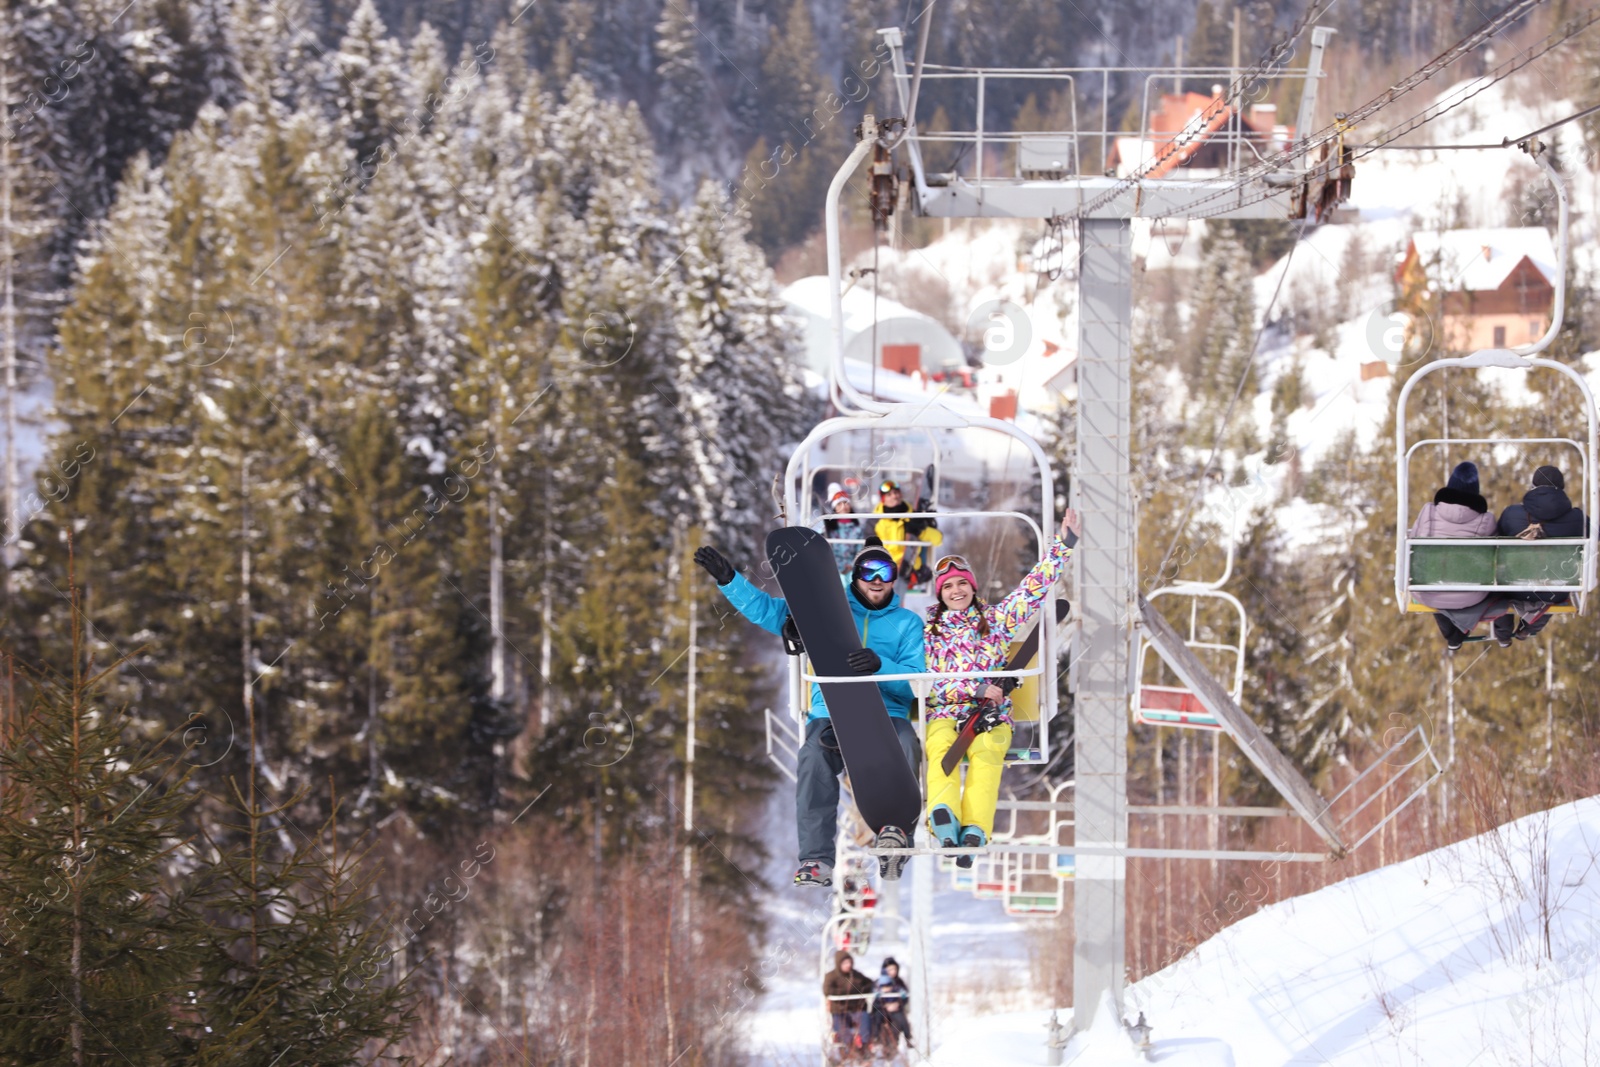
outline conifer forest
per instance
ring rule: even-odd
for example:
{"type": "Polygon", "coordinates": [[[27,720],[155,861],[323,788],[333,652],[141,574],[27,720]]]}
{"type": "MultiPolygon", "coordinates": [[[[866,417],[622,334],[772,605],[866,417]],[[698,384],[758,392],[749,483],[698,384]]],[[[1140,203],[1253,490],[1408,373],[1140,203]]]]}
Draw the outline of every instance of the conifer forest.
{"type": "MultiPolygon", "coordinates": [[[[884,27],[947,68],[1241,68],[1327,0],[917,0],[0,0],[0,343],[4,380],[4,541],[0,548],[0,1065],[243,1067],[393,1063],[487,1067],[748,1067],[815,1062],[824,1018],[816,936],[843,891],[791,886],[794,789],[768,726],[789,708],[783,641],[746,621],[695,550],[712,544],[757,584],[785,463],[816,425],[840,410],[790,285],[827,273],[824,200],[866,117],[903,115],[884,27]],[[802,991],[803,1052],[772,1043],[786,982],[802,991]]],[[[1399,262],[1415,231],[1557,232],[1556,211],[1533,163],[1484,191],[1418,185],[1409,229],[1313,241],[1375,214],[1208,220],[1179,241],[1148,230],[1131,283],[1130,493],[1138,592],[1223,571],[1250,619],[1238,704],[1313,786],[1332,797],[1421,722],[1448,773],[1341,864],[1290,864],[1256,894],[1239,864],[1128,858],[1126,981],[1147,978],[1254,911],[1600,791],[1600,633],[1589,613],[1558,617],[1540,640],[1472,643],[1448,661],[1433,619],[1396,614],[1395,397],[1426,358],[1450,354],[1451,292],[1399,262]],[[1379,304],[1404,323],[1406,360],[1355,357],[1379,304]]],[[[905,170],[892,219],[875,230],[871,158],[845,183],[841,211],[847,285],[953,339],[961,365],[932,380],[992,416],[980,301],[1024,298],[1047,351],[1075,344],[1082,311],[1064,223],[1018,225],[982,246],[984,219],[940,220],[912,211],[905,170]]],[[[1057,88],[997,77],[976,99],[995,167],[1027,169],[1011,131],[1106,128],[1076,172],[1113,177],[1161,93],[1203,95],[1226,73],[1156,81],[1128,73],[1057,88]]],[[[1457,1],[1351,0],[1320,13],[1330,37],[1318,125],[1400,80],[1494,13],[1457,1]]],[[[1221,734],[1136,727],[1125,749],[1128,804],[1279,804],[1271,777],[1221,734]]],[[[1072,1004],[1072,889],[1049,914],[1018,921],[1015,945],[939,975],[945,1014],[1072,1004]]],[[[1583,438],[1584,397],[1559,383],[1502,395],[1480,380],[1432,378],[1413,392],[1411,436],[1583,438]]],[[[1564,314],[1546,359],[1596,370],[1600,118],[1591,113],[1545,137],[1574,191],[1564,314]]],[[[1515,83],[1516,107],[1553,118],[1600,104],[1600,27],[1515,83]]],[[[1053,376],[1002,414],[1037,437],[1066,506],[1087,396],[1053,376]]],[[[1555,0],[1531,1],[1501,34],[1419,95],[1478,78],[1587,14],[1555,0]]],[[[1074,689],[1062,659],[1049,761],[1005,771],[1006,802],[1042,802],[1074,774],[1074,689]]],[[[1135,824],[1132,846],[1279,848],[1245,819],[1135,824]]],[[[929,507],[1039,512],[1043,484],[955,475],[929,507]]],[[[999,570],[997,602],[1039,557],[1028,544],[965,542],[949,520],[944,548],[999,570]]],[[[975,105],[959,79],[927,77],[916,110],[922,130],[960,131],[975,105]]],[[[1528,472],[1488,446],[1477,459],[1493,507],[1521,499],[1528,472]]],[[[1291,124],[1303,88],[1284,77],[1252,98],[1291,124]]],[[[989,165],[977,152],[929,141],[930,171],[989,165]]],[[[1445,483],[1433,468],[1411,479],[1411,512],[1445,483]]],[[[881,503],[866,461],[856,510],[881,503]]],[[[1403,115],[1355,128],[1374,141],[1403,115]]]]}

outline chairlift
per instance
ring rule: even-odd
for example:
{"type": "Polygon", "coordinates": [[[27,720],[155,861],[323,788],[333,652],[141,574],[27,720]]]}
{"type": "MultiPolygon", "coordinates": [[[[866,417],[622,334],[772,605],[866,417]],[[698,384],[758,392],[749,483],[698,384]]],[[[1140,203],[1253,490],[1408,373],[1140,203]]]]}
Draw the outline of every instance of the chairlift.
{"type": "MultiPolygon", "coordinates": [[[[1248,619],[1239,599],[1221,588],[1230,578],[1234,561],[1236,528],[1229,531],[1225,566],[1221,576],[1212,582],[1182,581],[1152,592],[1147,599],[1152,602],[1161,597],[1182,598],[1188,602],[1188,625],[1184,643],[1204,659],[1223,668],[1215,676],[1229,681],[1229,694],[1236,705],[1242,702],[1248,619]],[[1236,625],[1228,627],[1236,636],[1208,637],[1204,635],[1202,604],[1219,602],[1236,625]]],[[[1220,731],[1223,726],[1189,687],[1146,682],[1146,667],[1154,650],[1147,636],[1141,640],[1136,665],[1133,717],[1136,724],[1220,731]]],[[[1164,662],[1157,655],[1156,664],[1164,662]]]]}
{"type": "Polygon", "coordinates": [[[1484,349],[1463,357],[1437,359],[1417,369],[1401,388],[1397,404],[1395,439],[1397,521],[1396,532],[1396,605],[1404,613],[1434,613],[1436,609],[1417,602],[1416,593],[1460,591],[1531,597],[1564,593],[1577,603],[1556,604],[1545,609],[1552,613],[1585,612],[1588,592],[1595,588],[1597,561],[1595,531],[1581,537],[1528,540],[1502,537],[1431,538],[1411,537],[1410,466],[1419,449],[1467,446],[1540,446],[1574,456],[1582,478],[1582,497],[1590,524],[1600,509],[1600,483],[1595,470],[1600,448],[1600,422],[1592,392],[1584,376],[1567,364],[1537,356],[1557,337],[1563,323],[1568,252],[1568,199],[1564,181],[1549,163],[1537,141],[1520,146],[1529,151],[1554,186],[1559,204],[1558,273],[1550,325],[1543,338],[1522,347],[1484,349]],[[1427,376],[1442,371],[1479,371],[1487,368],[1528,373],[1536,369],[1551,371],[1572,380],[1582,397],[1586,426],[1582,437],[1513,437],[1427,438],[1407,444],[1407,406],[1413,389],[1427,376]]]}

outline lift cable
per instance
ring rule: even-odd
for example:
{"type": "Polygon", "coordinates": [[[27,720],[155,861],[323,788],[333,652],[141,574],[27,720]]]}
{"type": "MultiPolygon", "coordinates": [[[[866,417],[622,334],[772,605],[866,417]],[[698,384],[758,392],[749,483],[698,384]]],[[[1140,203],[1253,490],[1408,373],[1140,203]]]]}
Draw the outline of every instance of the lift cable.
{"type": "MultiPolygon", "coordinates": [[[[1258,80],[1281,70],[1297,39],[1314,20],[1327,13],[1338,0],[1314,0],[1290,29],[1287,35],[1259,58],[1252,66],[1235,77],[1222,95],[1213,98],[1198,116],[1194,119],[1168,144],[1163,152],[1082,206],[1070,217],[1080,219],[1108,204],[1134,186],[1153,169],[1183,150],[1188,144],[1207,132],[1212,121],[1224,110],[1235,107],[1237,101],[1242,100],[1248,87],[1258,80]]],[[[1524,3],[1532,3],[1538,0],[1520,0],[1524,3]]]]}
{"type": "MultiPolygon", "coordinates": [[[[1194,202],[1198,205],[1228,198],[1228,203],[1214,214],[1265,200],[1279,191],[1270,188],[1241,199],[1231,199],[1251,181],[1295,162],[1323,146],[1337,141],[1349,128],[1377,114],[1455,62],[1523,14],[1538,0],[1521,0],[1370,101],[1306,138],[1295,147],[1266,159],[1238,174],[1238,182],[1194,202]]],[[[1600,21],[1600,5],[1571,20],[1539,42],[1496,67],[1492,73],[1467,84],[1471,89],[1445,102],[1435,101],[1374,142],[1353,147],[1353,160],[1380,149],[1448,113],[1600,21]]],[[[1191,218],[1211,217],[1205,213],[1196,213],[1191,218]]]]}
{"type": "Polygon", "coordinates": [[[1379,150],[1440,151],[1463,150],[1498,150],[1513,146],[1600,111],[1599,103],[1520,136],[1504,138],[1501,143],[1461,144],[1400,145],[1381,142],[1351,146],[1354,150],[1362,153],[1379,150]]]}

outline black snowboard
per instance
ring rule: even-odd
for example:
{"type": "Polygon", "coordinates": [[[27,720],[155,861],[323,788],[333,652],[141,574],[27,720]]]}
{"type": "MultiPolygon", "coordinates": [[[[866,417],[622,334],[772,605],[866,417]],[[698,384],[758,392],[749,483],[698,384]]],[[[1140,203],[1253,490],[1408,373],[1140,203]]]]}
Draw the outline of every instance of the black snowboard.
{"type": "MultiPolygon", "coordinates": [[[[951,775],[976,736],[975,728],[983,709],[979,708],[968,716],[965,724],[941,762],[943,774],[951,775]]],[[[1033,628],[1004,666],[1004,671],[1022,670],[1037,654],[1041,637],[1042,619],[1033,628]]],[[[1060,597],[1056,602],[1056,623],[1064,622],[1070,608],[1069,601],[1060,597]]],[[[1022,680],[1013,676],[996,680],[997,685],[1009,693],[1022,680]]]]}
{"type": "MultiPolygon", "coordinates": [[[[912,834],[921,816],[920,790],[915,772],[907,763],[876,683],[821,683],[821,687],[861,818],[875,834],[888,825],[912,834]]],[[[829,545],[821,535],[804,527],[788,526],[772,531],[767,538],[767,554],[801,637],[814,674],[821,676],[847,676],[853,674],[846,660],[849,653],[863,647],[829,545]]]]}

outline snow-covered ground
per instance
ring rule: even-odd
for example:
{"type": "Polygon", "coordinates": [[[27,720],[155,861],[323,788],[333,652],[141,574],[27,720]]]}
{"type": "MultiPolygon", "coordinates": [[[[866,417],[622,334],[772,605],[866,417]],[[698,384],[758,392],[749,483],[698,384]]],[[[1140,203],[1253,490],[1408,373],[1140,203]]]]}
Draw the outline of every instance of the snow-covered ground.
{"type": "MultiPolygon", "coordinates": [[[[819,1063],[821,930],[833,897],[828,891],[793,888],[788,884],[794,871],[793,786],[776,789],[765,822],[775,855],[765,875],[776,890],[765,906],[769,932],[761,971],[767,992],[754,1003],[746,1021],[747,1046],[755,1063],[767,1067],[809,1067],[819,1063]]],[[[1046,1007],[1048,1000],[1032,988],[1028,942],[1050,929],[1047,920],[1007,917],[997,901],[978,900],[949,888],[947,876],[935,883],[931,954],[935,977],[932,1002],[938,1009],[933,1020],[935,1045],[954,1040],[967,1031],[966,1020],[983,1013],[1046,1007]]],[[[908,947],[888,941],[888,922],[875,923],[873,943],[856,961],[865,972],[876,978],[882,957],[893,954],[905,967],[909,961],[908,947]]],[[[915,874],[909,871],[900,888],[900,913],[909,914],[915,874]]],[[[906,972],[915,998],[928,994],[915,975],[906,972]]]]}
{"type": "MultiPolygon", "coordinates": [[[[1474,1064],[1578,1065],[1600,1063],[1600,798],[1590,798],[1513,822],[1476,838],[1271,906],[1227,928],[1172,966],[1128,988],[1124,1013],[1130,1019],[1142,1011],[1152,1031],[1154,1063],[1251,1067],[1404,1065],[1458,1067],[1474,1064]]],[[[1041,1036],[1049,1012],[1033,1011],[982,1018],[933,1052],[934,1067],[1015,1067],[1046,1062],[1041,1036]]],[[[1088,1067],[1136,1062],[1125,1039],[1103,1032],[1074,1037],[1064,1061],[1088,1067]]]]}

